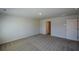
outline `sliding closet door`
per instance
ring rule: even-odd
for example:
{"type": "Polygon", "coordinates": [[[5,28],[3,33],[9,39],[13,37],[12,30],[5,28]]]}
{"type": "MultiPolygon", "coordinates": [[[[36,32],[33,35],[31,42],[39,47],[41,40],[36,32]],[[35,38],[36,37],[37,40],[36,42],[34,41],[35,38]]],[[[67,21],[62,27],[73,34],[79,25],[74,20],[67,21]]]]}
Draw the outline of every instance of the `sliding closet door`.
{"type": "Polygon", "coordinates": [[[79,17],[78,15],[77,24],[77,38],[79,42],[79,17]]]}
{"type": "Polygon", "coordinates": [[[70,18],[66,20],[66,35],[67,39],[76,40],[77,40],[77,18],[73,19],[74,18],[70,18]]]}

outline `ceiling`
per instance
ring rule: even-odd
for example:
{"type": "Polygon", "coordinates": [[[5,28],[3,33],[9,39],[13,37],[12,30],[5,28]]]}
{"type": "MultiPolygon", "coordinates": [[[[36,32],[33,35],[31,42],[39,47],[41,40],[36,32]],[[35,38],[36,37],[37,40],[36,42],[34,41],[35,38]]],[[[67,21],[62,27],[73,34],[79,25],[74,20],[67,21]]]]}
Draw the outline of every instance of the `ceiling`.
{"type": "Polygon", "coordinates": [[[58,16],[71,14],[75,13],[75,10],[77,9],[71,8],[3,8],[5,9],[1,8],[0,7],[0,12],[3,13],[10,15],[18,16],[23,17],[33,18],[31,19],[38,17],[41,19],[43,19],[49,17],[54,17],[58,16]]]}

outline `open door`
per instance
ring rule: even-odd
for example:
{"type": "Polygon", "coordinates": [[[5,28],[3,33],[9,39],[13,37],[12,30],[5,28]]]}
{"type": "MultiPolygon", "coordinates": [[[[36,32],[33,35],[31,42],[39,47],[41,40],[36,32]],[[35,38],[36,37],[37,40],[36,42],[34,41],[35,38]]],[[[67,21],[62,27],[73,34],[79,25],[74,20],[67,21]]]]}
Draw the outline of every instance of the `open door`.
{"type": "Polygon", "coordinates": [[[51,21],[47,21],[46,24],[46,34],[51,35],[51,21]]]}

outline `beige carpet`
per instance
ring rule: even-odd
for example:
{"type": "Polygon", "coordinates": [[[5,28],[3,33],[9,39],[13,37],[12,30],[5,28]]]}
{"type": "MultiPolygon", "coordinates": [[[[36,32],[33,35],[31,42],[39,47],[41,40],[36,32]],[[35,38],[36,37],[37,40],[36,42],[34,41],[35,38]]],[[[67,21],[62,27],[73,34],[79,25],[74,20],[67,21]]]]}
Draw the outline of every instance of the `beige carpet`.
{"type": "Polygon", "coordinates": [[[77,51],[78,49],[78,42],[72,41],[65,39],[58,38],[56,37],[52,37],[48,35],[37,35],[33,36],[26,38],[21,39],[11,42],[4,44],[0,45],[0,50],[3,51],[77,51]]]}

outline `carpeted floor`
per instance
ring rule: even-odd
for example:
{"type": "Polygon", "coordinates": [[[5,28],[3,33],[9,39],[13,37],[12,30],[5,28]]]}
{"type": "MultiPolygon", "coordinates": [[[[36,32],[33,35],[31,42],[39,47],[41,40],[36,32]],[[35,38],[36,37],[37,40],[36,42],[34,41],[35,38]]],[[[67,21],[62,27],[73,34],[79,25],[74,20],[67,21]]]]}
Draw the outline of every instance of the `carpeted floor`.
{"type": "Polygon", "coordinates": [[[54,37],[52,37],[48,35],[36,35],[34,36],[33,36],[26,38],[21,39],[11,42],[0,45],[0,50],[3,51],[78,51],[79,49],[78,50],[78,45],[79,43],[75,41],[72,41],[65,39],[54,37]]]}

